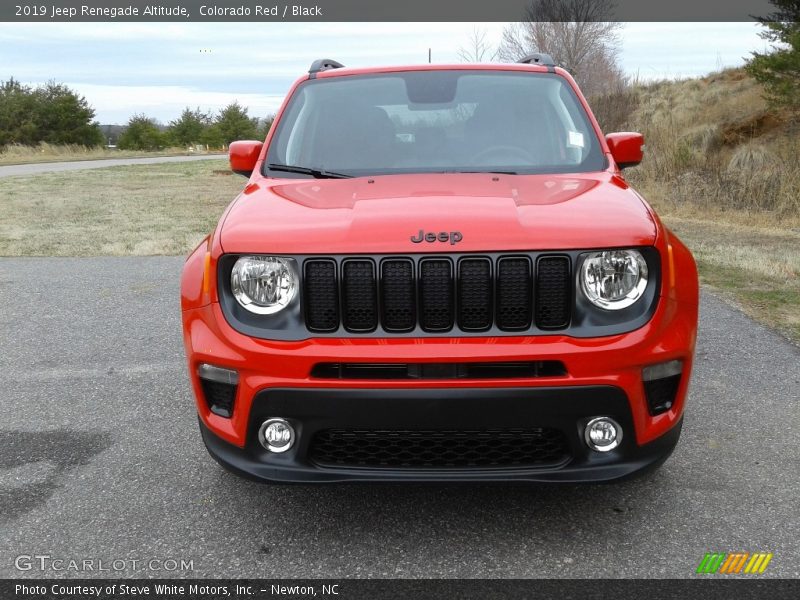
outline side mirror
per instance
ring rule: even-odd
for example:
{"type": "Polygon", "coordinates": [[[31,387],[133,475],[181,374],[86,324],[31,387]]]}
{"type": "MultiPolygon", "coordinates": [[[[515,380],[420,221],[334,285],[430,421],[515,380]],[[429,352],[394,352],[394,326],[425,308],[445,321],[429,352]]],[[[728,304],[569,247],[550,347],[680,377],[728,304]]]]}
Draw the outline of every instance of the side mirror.
{"type": "Polygon", "coordinates": [[[612,155],[619,168],[621,169],[638,165],[642,161],[643,155],[644,138],[642,134],[630,132],[619,132],[606,135],[606,140],[612,155]]]}
{"type": "Polygon", "coordinates": [[[229,149],[229,158],[231,170],[236,173],[248,177],[252,174],[263,146],[263,142],[248,140],[243,141],[237,141],[230,144],[229,149]]]}

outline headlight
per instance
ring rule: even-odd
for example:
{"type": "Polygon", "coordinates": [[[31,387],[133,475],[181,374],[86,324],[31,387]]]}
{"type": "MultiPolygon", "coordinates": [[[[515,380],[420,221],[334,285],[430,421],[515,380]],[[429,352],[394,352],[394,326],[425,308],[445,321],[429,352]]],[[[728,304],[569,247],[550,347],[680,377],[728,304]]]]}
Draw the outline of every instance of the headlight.
{"type": "Polygon", "coordinates": [[[274,314],[287,306],[295,296],[297,291],[297,278],[292,261],[283,258],[268,256],[243,256],[236,261],[231,274],[231,290],[238,303],[249,311],[258,314],[274,314]]]}
{"type": "Polygon", "coordinates": [[[588,300],[598,307],[609,310],[618,310],[633,305],[644,293],[648,279],[647,265],[641,253],[635,250],[611,250],[588,254],[582,265],[580,276],[582,289],[588,300]]]}

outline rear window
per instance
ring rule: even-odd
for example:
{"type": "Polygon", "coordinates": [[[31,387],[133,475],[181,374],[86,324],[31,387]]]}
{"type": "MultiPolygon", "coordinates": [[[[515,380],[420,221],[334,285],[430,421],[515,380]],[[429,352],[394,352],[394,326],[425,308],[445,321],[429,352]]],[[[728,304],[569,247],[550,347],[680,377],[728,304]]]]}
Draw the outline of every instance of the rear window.
{"type": "MultiPolygon", "coordinates": [[[[298,87],[280,121],[269,150],[267,164],[288,165],[355,176],[402,173],[463,172],[565,173],[603,170],[606,166],[599,142],[580,103],[568,83],[556,74],[462,70],[454,71],[418,71],[309,80],[298,87]]],[[[287,173],[273,173],[284,178],[287,173]]]]}

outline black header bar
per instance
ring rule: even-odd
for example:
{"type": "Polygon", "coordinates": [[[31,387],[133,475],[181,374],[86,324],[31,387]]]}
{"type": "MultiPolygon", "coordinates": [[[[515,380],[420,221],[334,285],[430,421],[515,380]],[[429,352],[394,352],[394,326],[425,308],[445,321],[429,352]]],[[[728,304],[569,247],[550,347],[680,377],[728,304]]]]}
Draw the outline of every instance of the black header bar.
{"type": "MultiPolygon", "coordinates": [[[[252,22],[292,21],[297,22],[509,22],[525,20],[528,6],[540,0],[404,0],[400,2],[385,0],[298,0],[291,1],[252,0],[4,0],[0,5],[0,21],[21,22],[252,22]]],[[[767,0],[611,0],[602,17],[593,20],[629,22],[644,21],[722,22],[753,21],[753,16],[763,16],[775,11],[767,0]]],[[[573,0],[545,0],[550,3],[568,4],[573,0]]],[[[541,20],[574,20],[549,18],[541,20]]]]}
{"type": "Polygon", "coordinates": [[[646,598],[650,600],[700,598],[707,600],[794,599],[800,596],[800,580],[764,579],[757,575],[729,578],[725,576],[706,575],[694,579],[614,580],[544,580],[428,579],[412,580],[320,579],[298,580],[284,579],[234,580],[202,579],[198,580],[74,579],[69,578],[41,580],[30,579],[0,580],[0,595],[3,599],[76,600],[92,599],[111,600],[126,598],[157,600],[263,600],[277,598],[297,600],[378,600],[386,598],[423,600],[430,599],[454,600],[519,599],[604,600],[611,598],[621,600],[646,598]]]}

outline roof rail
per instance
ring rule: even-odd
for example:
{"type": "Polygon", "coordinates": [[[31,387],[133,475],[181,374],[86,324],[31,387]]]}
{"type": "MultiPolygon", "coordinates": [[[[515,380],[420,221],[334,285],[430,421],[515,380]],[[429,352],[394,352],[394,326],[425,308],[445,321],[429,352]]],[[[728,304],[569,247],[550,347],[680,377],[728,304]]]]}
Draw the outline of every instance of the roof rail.
{"type": "Polygon", "coordinates": [[[345,66],[337,61],[330,59],[324,58],[315,60],[311,65],[308,72],[313,76],[320,72],[331,69],[339,68],[343,68],[345,66]]]}
{"type": "Polygon", "coordinates": [[[551,67],[555,67],[555,63],[553,59],[549,54],[541,53],[532,53],[517,61],[518,63],[529,64],[533,64],[551,67]]]}

